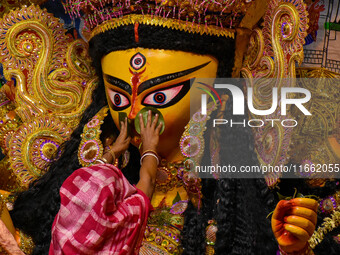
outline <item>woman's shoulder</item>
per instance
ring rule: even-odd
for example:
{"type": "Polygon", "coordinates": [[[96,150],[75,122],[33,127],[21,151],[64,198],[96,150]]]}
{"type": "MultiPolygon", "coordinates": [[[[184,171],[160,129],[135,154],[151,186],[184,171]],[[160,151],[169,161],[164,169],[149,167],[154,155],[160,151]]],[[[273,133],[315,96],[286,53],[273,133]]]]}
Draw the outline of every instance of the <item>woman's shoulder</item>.
{"type": "Polygon", "coordinates": [[[136,188],[132,186],[122,173],[120,169],[110,164],[99,164],[87,167],[83,167],[76,170],[64,181],[60,190],[61,194],[66,192],[74,194],[75,193],[79,193],[79,191],[84,191],[89,194],[91,189],[92,190],[97,192],[105,190],[109,192],[116,193],[116,192],[125,194],[123,196],[128,196],[136,192],[136,188]]]}
{"type": "Polygon", "coordinates": [[[98,164],[87,167],[83,167],[76,170],[66,179],[74,179],[80,176],[84,179],[87,180],[97,181],[104,182],[109,182],[109,179],[114,177],[117,178],[121,178],[126,179],[119,168],[115,167],[114,165],[108,164],[98,164]]]}

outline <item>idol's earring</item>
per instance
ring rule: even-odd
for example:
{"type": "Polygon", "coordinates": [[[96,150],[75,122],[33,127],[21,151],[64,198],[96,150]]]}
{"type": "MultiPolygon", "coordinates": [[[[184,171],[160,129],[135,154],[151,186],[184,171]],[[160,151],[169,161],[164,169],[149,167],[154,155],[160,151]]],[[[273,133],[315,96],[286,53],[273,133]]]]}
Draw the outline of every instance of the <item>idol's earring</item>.
{"type": "MultiPolygon", "coordinates": [[[[187,168],[193,169],[200,164],[204,151],[205,147],[205,143],[203,135],[206,130],[206,125],[208,120],[210,119],[210,115],[216,110],[218,110],[217,115],[220,118],[222,118],[225,108],[228,97],[226,94],[225,96],[221,96],[221,104],[216,102],[212,102],[208,104],[207,109],[206,115],[202,115],[200,110],[195,113],[192,117],[188,124],[185,126],[185,130],[180,140],[180,146],[181,152],[185,159],[184,163],[187,168]]],[[[213,142],[215,147],[219,147],[218,143],[219,133],[214,136],[215,140],[213,142]]],[[[213,162],[218,160],[218,158],[212,160],[213,162]]],[[[212,145],[210,143],[210,148],[212,145]]]]}
{"type": "Polygon", "coordinates": [[[102,158],[104,149],[103,150],[103,145],[100,139],[101,132],[100,127],[104,121],[104,118],[107,116],[109,108],[105,106],[86,124],[84,125],[83,132],[81,135],[81,142],[78,149],[78,159],[80,164],[85,167],[92,165],[96,160],[100,160],[102,158]]]}
{"type": "MultiPolygon", "coordinates": [[[[196,207],[200,208],[201,204],[202,195],[201,190],[201,180],[198,175],[198,172],[194,170],[200,167],[201,160],[204,152],[205,145],[204,136],[203,136],[206,129],[206,124],[209,119],[212,112],[218,109],[218,105],[219,106],[224,109],[227,96],[220,106],[220,104],[213,102],[209,103],[207,107],[207,115],[202,115],[200,110],[194,114],[189,122],[185,127],[185,130],[180,140],[180,146],[181,152],[184,158],[184,166],[183,181],[188,194],[191,201],[196,207]]],[[[219,154],[219,144],[215,141],[213,145],[211,143],[209,147],[214,147],[219,154]]],[[[212,158],[215,162],[218,158],[217,156],[212,158]]]]}
{"type": "Polygon", "coordinates": [[[215,250],[214,248],[216,241],[216,234],[218,229],[217,228],[217,224],[215,220],[213,219],[208,221],[208,225],[206,228],[206,255],[211,255],[215,254],[215,250]]]}

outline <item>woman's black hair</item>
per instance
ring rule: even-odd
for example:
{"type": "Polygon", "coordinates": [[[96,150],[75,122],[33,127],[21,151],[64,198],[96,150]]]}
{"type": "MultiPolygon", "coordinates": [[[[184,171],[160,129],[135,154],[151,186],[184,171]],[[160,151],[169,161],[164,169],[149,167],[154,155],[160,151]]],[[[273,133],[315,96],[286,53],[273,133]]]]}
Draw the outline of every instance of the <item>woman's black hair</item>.
{"type": "MultiPolygon", "coordinates": [[[[67,177],[80,167],[77,156],[81,133],[85,124],[107,103],[105,95],[101,69],[101,58],[112,51],[124,50],[136,47],[177,50],[200,54],[213,55],[219,62],[217,77],[229,77],[234,63],[234,40],[229,38],[195,34],[154,26],[138,25],[139,41],[135,41],[134,26],[128,25],[104,32],[91,39],[90,43],[90,54],[99,79],[98,85],[92,96],[92,102],[83,115],[79,124],[68,141],[63,144],[61,157],[50,165],[48,172],[39,179],[33,182],[28,190],[19,194],[15,202],[11,215],[15,226],[31,236],[35,243],[34,254],[48,254],[51,237],[51,229],[53,221],[60,207],[59,189],[67,177]]],[[[200,211],[190,203],[185,213],[185,223],[182,235],[182,242],[185,254],[205,254],[205,230],[208,220],[215,219],[218,227],[216,247],[216,254],[274,254],[276,247],[276,243],[270,228],[270,223],[265,217],[269,211],[274,209],[274,198],[267,188],[263,179],[202,179],[202,189],[203,197],[200,211]]],[[[257,164],[250,128],[243,129],[224,129],[221,134],[227,138],[227,144],[221,147],[222,164],[227,162],[237,166],[247,158],[247,164],[257,164]]],[[[132,183],[137,183],[139,176],[139,154],[137,149],[132,146],[129,148],[131,155],[129,164],[123,172],[132,183]]],[[[109,116],[103,124],[103,128],[115,129],[109,116]]],[[[226,114],[231,112],[232,99],[228,101],[226,114]]],[[[204,157],[205,162],[210,158],[208,150],[204,157]]]]}

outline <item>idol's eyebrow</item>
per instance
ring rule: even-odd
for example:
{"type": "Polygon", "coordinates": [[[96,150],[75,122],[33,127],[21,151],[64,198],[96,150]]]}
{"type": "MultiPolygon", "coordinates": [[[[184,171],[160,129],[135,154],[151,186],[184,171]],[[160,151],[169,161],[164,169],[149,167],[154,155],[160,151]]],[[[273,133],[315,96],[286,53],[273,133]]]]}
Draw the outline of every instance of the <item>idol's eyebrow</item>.
{"type": "Polygon", "coordinates": [[[185,76],[198,70],[208,65],[211,61],[208,62],[203,64],[192,68],[181,71],[175,73],[167,74],[150,79],[141,83],[139,87],[138,86],[138,91],[137,93],[138,95],[143,92],[143,91],[152,87],[168,81],[169,81],[185,76]]]}
{"type": "Polygon", "coordinates": [[[111,76],[107,74],[104,74],[104,77],[106,81],[112,85],[116,86],[124,90],[131,95],[132,94],[132,90],[130,85],[126,82],[118,78],[111,76]]]}

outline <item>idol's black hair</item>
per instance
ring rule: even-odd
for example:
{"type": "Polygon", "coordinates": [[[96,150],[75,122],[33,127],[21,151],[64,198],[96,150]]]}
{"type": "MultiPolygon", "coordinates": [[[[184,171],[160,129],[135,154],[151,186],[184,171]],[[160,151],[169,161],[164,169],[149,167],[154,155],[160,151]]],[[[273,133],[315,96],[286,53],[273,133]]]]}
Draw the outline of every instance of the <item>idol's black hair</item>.
{"type": "MultiPolygon", "coordinates": [[[[139,25],[138,31],[139,43],[135,41],[134,26],[128,25],[96,35],[90,42],[90,54],[99,79],[98,85],[92,95],[92,102],[84,113],[78,126],[71,135],[70,139],[61,146],[62,153],[59,159],[51,164],[46,174],[31,184],[28,190],[19,194],[16,200],[11,214],[15,227],[19,228],[32,237],[35,243],[34,254],[48,254],[51,238],[51,230],[53,221],[60,207],[60,200],[59,189],[67,177],[80,167],[77,156],[80,138],[84,126],[99,110],[107,104],[101,70],[101,58],[112,51],[123,50],[137,47],[176,50],[214,56],[219,62],[217,77],[230,77],[234,61],[234,40],[229,38],[194,34],[155,26],[139,25]]],[[[205,230],[208,220],[212,219],[216,220],[218,228],[216,246],[216,254],[254,254],[259,255],[274,254],[277,246],[270,227],[270,223],[266,216],[274,207],[275,203],[273,195],[268,191],[263,179],[202,179],[202,189],[203,197],[200,211],[190,203],[185,213],[185,222],[182,234],[182,241],[184,254],[205,254],[205,230]]],[[[242,162],[252,165],[257,163],[250,129],[235,129],[221,129],[222,136],[226,137],[226,144],[221,147],[221,154],[222,164],[228,163],[238,166],[242,162]]],[[[131,160],[123,172],[131,183],[136,183],[139,178],[139,151],[134,147],[130,145],[131,160]]],[[[107,117],[104,122],[103,129],[116,131],[111,118],[107,117]]],[[[226,115],[231,112],[232,98],[227,103],[226,115]]],[[[210,157],[207,149],[203,160],[207,161],[210,157]]],[[[204,139],[209,140],[208,134],[204,139]]]]}

